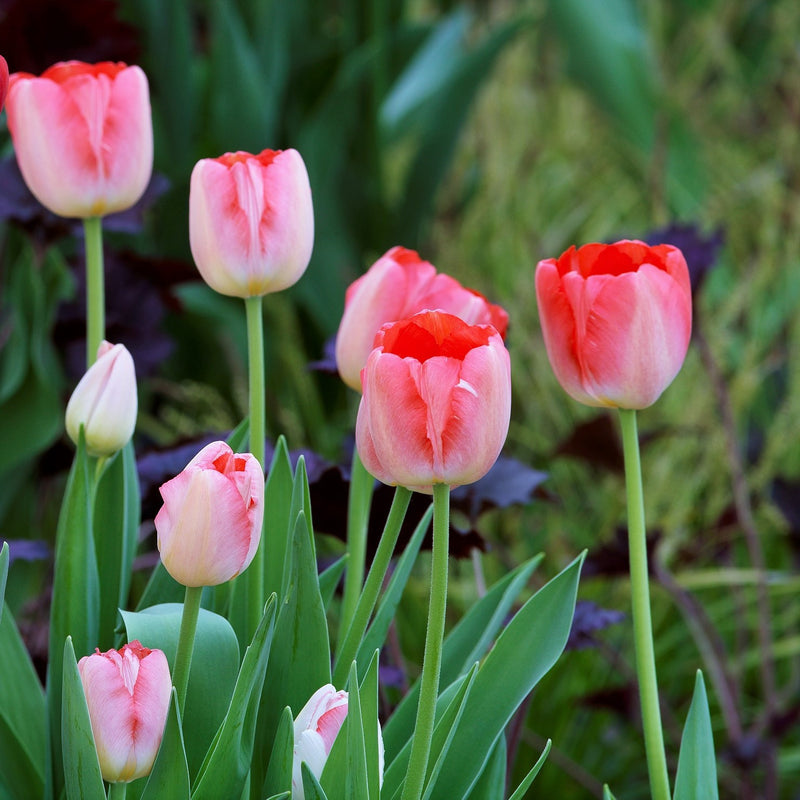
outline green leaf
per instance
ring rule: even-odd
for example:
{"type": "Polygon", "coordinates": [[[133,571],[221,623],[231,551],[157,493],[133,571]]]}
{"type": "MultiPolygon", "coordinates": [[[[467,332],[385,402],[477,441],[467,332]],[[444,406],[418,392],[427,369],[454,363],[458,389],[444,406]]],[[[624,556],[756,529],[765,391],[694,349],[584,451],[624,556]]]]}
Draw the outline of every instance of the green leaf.
{"type": "Polygon", "coordinates": [[[151,772],[141,796],[141,800],[190,800],[190,781],[183,736],[177,702],[177,690],[173,687],[163,738],[151,772]]]}
{"type": "Polygon", "coordinates": [[[0,621],[2,620],[3,610],[9,563],[9,548],[8,543],[4,541],[2,546],[0,549],[0,621]]]}
{"type": "Polygon", "coordinates": [[[273,795],[267,798],[267,800],[290,800],[291,792],[285,792],[273,795]]]}
{"type": "MultiPolygon", "coordinates": [[[[225,618],[201,608],[199,613],[182,727],[186,736],[185,743],[190,775],[196,775],[217,730],[226,715],[239,670],[239,646],[233,629],[225,618]]],[[[161,649],[165,654],[172,669],[176,653],[183,608],[182,604],[169,603],[148,608],[140,612],[121,611],[128,642],[137,639],[146,647],[161,649]]]]}
{"type": "Polygon", "coordinates": [[[265,508],[270,510],[265,516],[262,545],[267,555],[265,566],[265,590],[268,594],[275,592],[279,598],[283,598],[282,589],[284,582],[284,567],[291,544],[292,528],[297,517],[290,517],[291,502],[293,485],[293,474],[285,437],[280,436],[276,443],[265,486],[265,508]]]}
{"type": "Polygon", "coordinates": [[[276,598],[274,593],[268,601],[261,621],[251,644],[246,650],[229,708],[209,750],[193,786],[192,800],[218,800],[222,797],[239,798],[251,767],[259,702],[269,661],[275,623],[276,598]]]}
{"type": "Polygon", "coordinates": [[[227,437],[225,441],[235,453],[239,453],[244,452],[249,440],[249,418],[245,417],[230,433],[227,437]]]}
{"type": "Polygon", "coordinates": [[[544,764],[552,746],[552,740],[548,739],[541,755],[532,768],[508,800],[523,800],[525,794],[544,764]]]}
{"type": "Polygon", "coordinates": [[[336,588],[346,567],[348,556],[345,554],[324,570],[319,576],[320,591],[325,608],[328,609],[336,588]]]}
{"type": "MultiPolygon", "coordinates": [[[[305,800],[328,800],[327,795],[316,778],[304,761],[301,766],[301,770],[303,783],[305,800]]],[[[333,800],[344,800],[343,796],[342,798],[336,798],[333,800]]]]}
{"type": "MultiPolygon", "coordinates": [[[[369,787],[368,782],[364,730],[364,723],[362,719],[361,705],[356,664],[352,664],[350,672],[347,722],[346,729],[346,736],[347,768],[344,787],[344,797],[350,800],[369,800],[369,787]]],[[[324,770],[320,784],[324,785],[324,770]]]]}
{"type": "Polygon", "coordinates": [[[616,800],[615,796],[612,793],[607,784],[605,784],[603,788],[603,800],[616,800]]]}
{"type": "Polygon", "coordinates": [[[716,800],[718,796],[716,765],[712,730],[706,692],[701,670],[697,670],[693,696],[682,735],[675,786],[674,800],[716,800]]]}
{"type": "Polygon", "coordinates": [[[466,800],[504,800],[505,796],[506,763],[507,751],[505,736],[501,734],[496,741],[485,767],[466,800]]]}
{"type": "Polygon", "coordinates": [[[291,709],[287,706],[282,714],[274,740],[262,791],[261,796],[268,796],[272,793],[279,792],[290,792],[292,784],[294,733],[293,719],[291,709]]]}
{"type": "Polygon", "coordinates": [[[135,611],[139,612],[148,608],[171,603],[182,603],[186,588],[180,585],[168,572],[163,563],[159,560],[152,572],[135,611]]]}
{"type": "Polygon", "coordinates": [[[93,737],[88,709],[71,639],[67,637],[63,652],[63,706],[61,726],[65,780],[67,800],[105,800],[106,796],[97,753],[93,737]]]}

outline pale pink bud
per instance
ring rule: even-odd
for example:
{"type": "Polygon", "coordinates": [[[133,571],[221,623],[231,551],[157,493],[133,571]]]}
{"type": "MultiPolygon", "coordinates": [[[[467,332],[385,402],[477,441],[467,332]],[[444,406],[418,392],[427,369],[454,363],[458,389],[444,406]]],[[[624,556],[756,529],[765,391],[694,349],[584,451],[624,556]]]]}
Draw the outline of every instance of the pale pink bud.
{"type": "Polygon", "coordinates": [[[559,382],[569,395],[585,405],[641,409],[653,404],[678,373],[683,363],[691,337],[692,307],[690,280],[686,262],[680,250],[670,245],[649,246],[641,241],[623,240],[613,244],[588,244],[579,248],[572,247],[558,258],[540,261],[536,269],[535,280],[539,315],[549,360],[559,382]]]}
{"type": "Polygon", "coordinates": [[[0,54],[0,110],[2,110],[6,98],[9,82],[9,75],[7,63],[4,57],[0,54]]]}
{"type": "Polygon", "coordinates": [[[181,584],[194,587],[218,585],[235,577],[251,563],[260,541],[264,509],[264,473],[257,459],[249,453],[235,454],[225,442],[218,441],[206,446],[189,463],[180,474],[160,487],[163,505],[154,520],[161,559],[168,572],[181,584]]]}
{"type": "Polygon", "coordinates": [[[92,64],[71,61],[55,64],[38,77],[25,73],[11,75],[7,104],[7,116],[19,167],[30,190],[46,208],[63,217],[96,217],[129,208],[139,200],[151,177],[153,158],[153,137],[148,82],[140,67],[108,62],[92,64]]]}
{"type": "Polygon", "coordinates": [[[97,360],[86,372],[70,397],[66,412],[66,429],[73,442],[78,443],[80,429],[83,425],[87,451],[91,456],[110,456],[122,448],[130,440],[135,427],[137,412],[137,390],[134,363],[129,351],[121,344],[112,345],[105,340],[99,347],[97,360]]]}
{"type": "Polygon", "coordinates": [[[88,707],[92,729],[103,778],[109,782],[128,782],[150,773],[161,742],[169,706],[172,682],[166,657],[162,651],[145,648],[136,640],[119,649],[102,653],[98,650],[92,655],[81,658],[78,667],[88,707]]]}
{"type": "Polygon", "coordinates": [[[197,268],[207,284],[218,293],[243,298],[275,292],[295,284],[307,268],[313,248],[314,223],[310,184],[303,159],[295,149],[282,151],[265,150],[256,156],[245,152],[227,153],[217,158],[202,159],[194,167],[191,177],[189,209],[190,246],[197,268]]]}
{"type": "Polygon", "coordinates": [[[344,383],[361,392],[360,373],[372,349],[376,334],[384,324],[401,320],[423,310],[441,310],[457,316],[469,324],[491,324],[504,337],[508,322],[508,315],[500,306],[489,303],[483,295],[464,287],[448,274],[438,273],[432,264],[422,260],[415,251],[398,246],[391,249],[373,264],[367,272],[351,284],[346,293],[345,308],[336,339],[336,362],[344,383]]]}
{"type": "Polygon", "coordinates": [[[468,325],[457,317],[438,311],[426,311],[381,328],[362,374],[363,392],[356,425],[356,443],[360,457],[369,472],[383,482],[429,493],[436,482],[454,486],[475,482],[491,468],[500,453],[508,431],[511,402],[510,358],[499,333],[490,325],[468,325]]]}

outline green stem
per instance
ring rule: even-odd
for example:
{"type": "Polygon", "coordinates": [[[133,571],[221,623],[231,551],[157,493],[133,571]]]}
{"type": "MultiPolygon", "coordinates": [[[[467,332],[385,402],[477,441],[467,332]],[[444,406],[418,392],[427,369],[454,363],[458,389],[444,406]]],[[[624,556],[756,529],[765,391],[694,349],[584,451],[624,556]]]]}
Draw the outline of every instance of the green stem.
{"type": "MultiPolygon", "coordinates": [[[[263,321],[263,298],[259,296],[245,298],[248,346],[250,451],[257,459],[263,469],[265,465],[265,367],[263,321]]],[[[262,537],[252,562],[245,574],[246,586],[248,627],[247,640],[251,639],[259,625],[264,605],[264,583],[265,557],[262,537]]]]}
{"type": "Polygon", "coordinates": [[[358,600],[351,622],[340,643],[333,676],[333,685],[343,685],[352,661],[356,657],[388,568],[412,494],[410,490],[404,487],[398,486],[395,491],[393,502],[364,586],[363,592],[358,600]]]}
{"type": "Polygon", "coordinates": [[[665,754],[658,693],[650,606],[644,504],[636,414],[635,410],[619,409],[622,431],[627,495],[632,606],[636,668],[639,685],[645,744],[652,800],[670,800],[670,789],[665,754]]]}
{"type": "Polygon", "coordinates": [[[370,510],[374,484],[374,478],[365,468],[355,447],[353,452],[348,502],[347,533],[347,543],[348,559],[346,571],[341,612],[340,631],[345,632],[351,628],[361,592],[364,577],[367,535],[370,510]]]}
{"type": "Polygon", "coordinates": [[[203,587],[190,587],[186,587],[178,644],[173,672],[173,684],[176,688],[179,711],[183,714],[193,651],[195,635],[199,613],[203,587]]]}
{"type": "Polygon", "coordinates": [[[109,783],[108,800],[125,800],[128,783],[124,782],[109,783]]]}
{"type": "Polygon", "coordinates": [[[98,348],[105,338],[105,317],[104,272],[102,238],[102,217],[92,217],[84,219],[84,231],[86,258],[87,354],[87,368],[95,362],[98,348]]]}
{"type": "Polygon", "coordinates": [[[408,768],[401,800],[420,800],[424,789],[435,719],[435,710],[438,693],[445,622],[448,569],[449,505],[450,488],[445,484],[436,484],[433,488],[434,509],[433,522],[433,541],[430,602],[417,713],[408,768]]]}

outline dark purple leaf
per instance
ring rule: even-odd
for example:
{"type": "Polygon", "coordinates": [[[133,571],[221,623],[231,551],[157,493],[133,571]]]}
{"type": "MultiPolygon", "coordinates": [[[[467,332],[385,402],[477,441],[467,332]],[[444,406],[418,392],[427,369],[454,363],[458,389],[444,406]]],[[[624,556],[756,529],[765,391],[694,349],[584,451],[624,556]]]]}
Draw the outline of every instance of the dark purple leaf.
{"type": "Polygon", "coordinates": [[[696,225],[690,224],[674,224],[654,231],[647,235],[645,240],[649,245],[668,244],[676,246],[682,251],[687,262],[693,294],[697,293],[709,271],[715,266],[720,248],[724,245],[725,237],[724,230],[720,227],[708,235],[704,235],[696,225]]]}
{"type": "Polygon", "coordinates": [[[624,620],[626,615],[621,611],[603,608],[591,601],[580,600],[576,603],[572,626],[565,649],[579,650],[598,646],[595,633],[624,620]]]}
{"type": "Polygon", "coordinates": [[[51,557],[51,552],[50,548],[46,542],[41,540],[6,540],[9,546],[9,564],[17,560],[28,561],[46,560],[51,557]]]}

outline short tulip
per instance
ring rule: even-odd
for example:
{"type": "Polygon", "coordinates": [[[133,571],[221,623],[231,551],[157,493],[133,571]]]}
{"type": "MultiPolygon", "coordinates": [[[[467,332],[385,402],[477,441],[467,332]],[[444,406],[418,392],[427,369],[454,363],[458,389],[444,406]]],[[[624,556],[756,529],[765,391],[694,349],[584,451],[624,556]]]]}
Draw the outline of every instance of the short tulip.
{"type": "Polygon", "coordinates": [[[359,454],[367,470],[384,483],[429,492],[435,482],[455,486],[474,482],[483,476],[495,462],[507,436],[511,402],[510,359],[500,334],[490,325],[471,326],[451,314],[427,310],[401,321],[383,326],[375,338],[375,344],[362,373],[363,392],[356,425],[356,441],[359,454]]]}
{"type": "Polygon", "coordinates": [[[500,306],[491,304],[480,294],[464,287],[449,275],[438,273],[433,265],[421,259],[415,251],[398,246],[391,249],[375,262],[366,273],[351,284],[346,293],[345,308],[336,339],[336,358],[338,370],[344,382],[352,388],[361,391],[360,373],[372,349],[375,336],[382,325],[402,319],[424,310],[442,310],[459,317],[469,324],[492,324],[503,337],[508,324],[508,315],[500,306]]]}
{"type": "Polygon", "coordinates": [[[535,277],[539,315],[549,359],[558,380],[569,395],[586,405],[640,409],[654,403],[680,370],[686,354],[691,334],[692,308],[690,281],[686,262],[680,250],[670,245],[649,246],[642,242],[624,240],[611,245],[589,244],[578,248],[572,247],[558,258],[539,261],[535,277]]]}
{"type": "Polygon", "coordinates": [[[55,64],[38,77],[25,73],[11,75],[7,106],[8,123],[21,173],[32,193],[48,210],[65,217],[96,217],[130,208],[141,197],[151,177],[153,158],[153,137],[148,82],[140,67],[108,62],[93,64],[72,61],[55,64]]]}
{"type": "Polygon", "coordinates": [[[107,782],[128,782],[150,773],[161,742],[169,706],[172,683],[167,660],[162,651],[145,648],[136,640],[119,649],[102,653],[98,650],[92,655],[81,658],[78,667],[88,707],[93,735],[99,759],[102,776],[107,782]]]}
{"type": "Polygon", "coordinates": [[[257,155],[241,152],[227,153],[217,158],[202,159],[195,165],[191,177],[189,212],[190,245],[197,268],[207,284],[221,294],[244,298],[275,292],[293,285],[307,269],[313,247],[314,223],[310,184],[303,159],[297,151],[290,149],[283,151],[265,150],[257,155]]]}
{"type": "Polygon", "coordinates": [[[0,110],[2,110],[6,98],[9,81],[9,75],[7,63],[4,57],[0,54],[0,110]]]}
{"type": "Polygon", "coordinates": [[[83,427],[87,452],[94,456],[111,456],[127,444],[134,431],[137,414],[137,389],[134,362],[128,350],[121,344],[112,345],[105,340],[99,347],[97,360],[86,372],[71,395],[66,412],[66,430],[73,442],[78,444],[81,426],[83,427]]]}
{"type": "Polygon", "coordinates": [[[164,566],[176,581],[189,587],[212,586],[226,582],[242,572],[252,561],[260,540],[264,509],[264,474],[256,458],[250,454],[236,454],[222,441],[209,444],[198,453],[180,474],[160,487],[163,505],[154,520],[157,533],[157,543],[164,566]]]}

